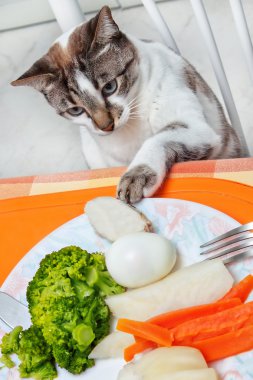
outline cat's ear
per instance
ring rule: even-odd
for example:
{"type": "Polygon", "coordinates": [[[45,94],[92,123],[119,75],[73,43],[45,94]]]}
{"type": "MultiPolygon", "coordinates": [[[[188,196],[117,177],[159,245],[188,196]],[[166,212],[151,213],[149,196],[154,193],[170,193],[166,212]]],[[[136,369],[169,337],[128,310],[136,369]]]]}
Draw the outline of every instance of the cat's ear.
{"type": "Polygon", "coordinates": [[[104,6],[100,11],[97,17],[97,21],[95,33],[94,38],[92,44],[93,46],[95,43],[99,44],[104,45],[108,43],[114,38],[119,36],[120,32],[118,27],[114,20],[113,20],[110,8],[108,6],[104,6]]]}
{"type": "Polygon", "coordinates": [[[55,75],[51,72],[50,71],[50,64],[48,60],[47,56],[43,56],[43,57],[35,62],[29,70],[28,70],[16,80],[10,83],[14,86],[30,86],[34,88],[39,91],[42,91],[46,89],[52,83],[55,78],[55,75]]]}

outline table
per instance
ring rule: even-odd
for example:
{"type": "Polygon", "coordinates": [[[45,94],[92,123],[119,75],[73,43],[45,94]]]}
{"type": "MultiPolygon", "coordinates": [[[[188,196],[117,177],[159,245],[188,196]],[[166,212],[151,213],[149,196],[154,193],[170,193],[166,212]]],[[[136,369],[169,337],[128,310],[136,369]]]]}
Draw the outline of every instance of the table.
{"type": "MultiPolygon", "coordinates": [[[[126,169],[122,167],[115,168],[90,170],[68,173],[63,173],[48,175],[42,175],[14,178],[0,179],[0,199],[15,198],[13,197],[27,196],[74,190],[97,188],[107,186],[113,186],[117,184],[120,177],[126,169]]],[[[172,169],[168,177],[172,179],[181,178],[211,178],[224,179],[242,183],[248,185],[253,186],[253,157],[251,158],[231,159],[188,162],[175,164],[172,169]]]]}

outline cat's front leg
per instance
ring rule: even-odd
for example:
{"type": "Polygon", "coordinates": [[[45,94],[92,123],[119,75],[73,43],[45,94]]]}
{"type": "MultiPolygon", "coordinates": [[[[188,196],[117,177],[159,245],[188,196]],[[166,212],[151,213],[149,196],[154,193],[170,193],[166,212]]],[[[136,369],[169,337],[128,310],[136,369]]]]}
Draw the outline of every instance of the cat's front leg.
{"type": "Polygon", "coordinates": [[[167,153],[164,148],[160,149],[162,143],[161,139],[163,134],[159,134],[146,140],[138,152],[125,173],[120,180],[117,190],[117,197],[123,201],[130,203],[135,203],[139,201],[144,197],[148,197],[154,194],[154,193],[159,187],[163,181],[167,170],[166,165],[167,153]]]}
{"type": "Polygon", "coordinates": [[[192,131],[188,130],[180,131],[181,127],[179,123],[177,133],[173,130],[165,130],[146,140],[136,155],[126,172],[120,180],[117,190],[117,197],[123,201],[130,203],[134,203],[139,201],[144,197],[148,197],[153,195],[163,182],[166,175],[174,163],[184,161],[207,159],[213,156],[216,147],[220,145],[221,141],[220,137],[216,135],[214,131],[207,127],[197,135],[192,131]]]}

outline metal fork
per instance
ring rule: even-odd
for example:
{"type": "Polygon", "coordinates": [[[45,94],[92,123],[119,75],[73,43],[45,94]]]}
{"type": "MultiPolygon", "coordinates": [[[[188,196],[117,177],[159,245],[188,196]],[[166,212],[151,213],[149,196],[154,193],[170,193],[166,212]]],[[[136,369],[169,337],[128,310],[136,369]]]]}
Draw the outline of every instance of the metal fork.
{"type": "Polygon", "coordinates": [[[251,232],[253,229],[253,221],[243,225],[229,231],[219,236],[200,246],[200,248],[205,248],[210,246],[210,248],[206,249],[199,254],[202,255],[208,255],[205,259],[213,259],[221,257],[224,263],[228,263],[233,261],[237,259],[242,256],[247,255],[253,254],[253,232],[251,232]],[[237,235],[237,237],[233,237],[237,235]]]}

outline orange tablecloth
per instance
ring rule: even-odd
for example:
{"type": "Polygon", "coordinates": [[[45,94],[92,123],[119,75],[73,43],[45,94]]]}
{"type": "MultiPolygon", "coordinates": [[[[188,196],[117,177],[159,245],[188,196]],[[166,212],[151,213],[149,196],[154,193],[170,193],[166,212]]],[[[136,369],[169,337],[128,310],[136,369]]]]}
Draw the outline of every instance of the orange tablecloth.
{"type": "MultiPolygon", "coordinates": [[[[114,168],[53,175],[5,179],[0,179],[0,229],[1,233],[0,246],[0,285],[11,270],[28,250],[45,236],[60,225],[83,212],[83,207],[86,201],[96,196],[107,195],[114,195],[116,185],[125,168],[114,168]]],[[[159,191],[157,197],[170,197],[190,200],[205,204],[220,210],[228,214],[243,223],[253,220],[253,158],[241,159],[182,163],[175,165],[164,185],[159,191]]]]}
{"type": "MultiPolygon", "coordinates": [[[[83,189],[89,189],[116,185],[125,168],[111,168],[109,169],[88,170],[78,172],[24,177],[0,179],[0,199],[10,198],[15,197],[26,196],[83,189]]],[[[253,186],[253,158],[245,158],[241,159],[217,160],[190,162],[175,164],[170,174],[170,179],[181,178],[188,178],[193,177],[225,179],[253,186]]]]}

